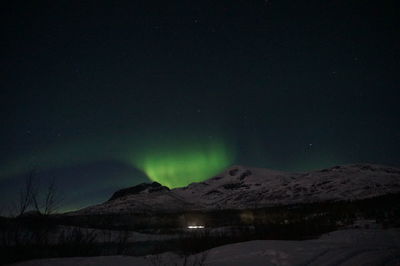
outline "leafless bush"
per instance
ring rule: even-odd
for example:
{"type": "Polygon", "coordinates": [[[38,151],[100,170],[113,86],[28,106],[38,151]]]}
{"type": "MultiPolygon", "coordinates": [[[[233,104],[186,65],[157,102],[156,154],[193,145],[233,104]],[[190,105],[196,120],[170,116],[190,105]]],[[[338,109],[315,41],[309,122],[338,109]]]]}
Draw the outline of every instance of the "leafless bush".
{"type": "Polygon", "coordinates": [[[208,253],[209,252],[205,251],[201,253],[188,256],[184,256],[183,261],[181,265],[184,266],[202,266],[204,265],[208,255],[208,253]]]}
{"type": "Polygon", "coordinates": [[[40,188],[40,179],[35,169],[29,172],[26,177],[23,185],[19,192],[19,196],[17,206],[13,209],[17,209],[17,216],[21,216],[25,215],[29,211],[36,211],[36,214],[49,215],[53,214],[59,207],[59,206],[62,201],[62,199],[56,185],[56,179],[53,177],[49,182],[45,189],[40,188]]]}
{"type": "Polygon", "coordinates": [[[208,255],[207,251],[204,252],[190,255],[188,254],[180,256],[172,254],[166,254],[168,253],[160,254],[150,255],[146,257],[146,258],[152,266],[202,266],[204,265],[208,255]]]}
{"type": "Polygon", "coordinates": [[[56,181],[54,177],[49,181],[49,183],[46,189],[43,193],[41,193],[41,198],[39,198],[40,196],[38,193],[34,193],[32,201],[37,212],[42,214],[45,215],[50,215],[54,213],[58,208],[62,200],[60,196],[59,197],[59,192],[56,185],[56,181]]]}
{"type": "Polygon", "coordinates": [[[57,241],[56,248],[58,252],[57,256],[87,256],[99,254],[98,247],[96,244],[97,232],[94,230],[79,228],[74,228],[71,230],[66,230],[61,232],[59,236],[57,241]]]}
{"type": "Polygon", "coordinates": [[[131,232],[127,230],[119,230],[116,237],[114,240],[114,244],[116,244],[116,253],[119,254],[126,254],[128,249],[128,241],[131,234],[131,232]]]}
{"type": "Polygon", "coordinates": [[[18,215],[21,216],[29,209],[37,195],[36,171],[37,170],[31,170],[25,178],[23,187],[20,190],[18,204],[18,215]]]}

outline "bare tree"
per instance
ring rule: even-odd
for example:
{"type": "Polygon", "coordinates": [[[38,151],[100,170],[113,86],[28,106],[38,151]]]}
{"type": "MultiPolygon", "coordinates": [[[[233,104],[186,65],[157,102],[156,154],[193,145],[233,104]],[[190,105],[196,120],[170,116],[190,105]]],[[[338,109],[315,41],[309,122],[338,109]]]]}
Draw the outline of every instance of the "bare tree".
{"type": "Polygon", "coordinates": [[[54,213],[58,208],[61,201],[61,197],[60,199],[59,194],[56,184],[56,179],[53,177],[49,182],[49,183],[46,189],[43,193],[43,194],[42,198],[39,198],[39,194],[35,193],[33,199],[33,203],[36,210],[40,213],[44,215],[50,215],[54,213]]]}
{"type": "Polygon", "coordinates": [[[18,215],[20,216],[24,214],[29,208],[32,204],[34,200],[37,196],[36,174],[36,170],[31,170],[26,177],[24,183],[23,187],[20,190],[18,205],[18,215]]]}
{"type": "Polygon", "coordinates": [[[58,208],[62,200],[59,195],[59,192],[56,185],[56,180],[54,177],[50,179],[46,189],[40,189],[40,179],[38,178],[36,170],[31,170],[26,177],[23,186],[20,191],[17,209],[17,215],[21,216],[25,213],[31,208],[35,210],[39,213],[45,215],[50,215],[54,213],[58,208]]]}

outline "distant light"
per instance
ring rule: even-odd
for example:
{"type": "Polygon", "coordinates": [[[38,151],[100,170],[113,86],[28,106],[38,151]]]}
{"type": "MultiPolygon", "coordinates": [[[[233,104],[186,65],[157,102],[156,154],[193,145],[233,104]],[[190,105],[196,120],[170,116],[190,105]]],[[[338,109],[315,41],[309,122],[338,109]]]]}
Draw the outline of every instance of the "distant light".
{"type": "Polygon", "coordinates": [[[190,225],[186,227],[189,229],[201,229],[206,228],[204,226],[200,225],[190,225]]]}

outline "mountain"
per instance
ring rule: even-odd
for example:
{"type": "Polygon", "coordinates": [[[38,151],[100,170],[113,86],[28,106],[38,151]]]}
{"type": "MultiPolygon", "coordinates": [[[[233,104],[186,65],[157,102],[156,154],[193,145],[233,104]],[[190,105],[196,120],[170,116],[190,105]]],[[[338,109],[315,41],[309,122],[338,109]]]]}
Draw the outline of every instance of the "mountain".
{"type": "Polygon", "coordinates": [[[112,201],[116,199],[131,195],[136,195],[142,193],[150,193],[164,191],[169,191],[169,187],[163,186],[157,182],[152,182],[154,183],[144,183],[128,188],[119,190],[113,194],[109,201],[112,201]]]}
{"type": "Polygon", "coordinates": [[[245,209],[304,203],[350,200],[360,200],[400,192],[400,169],[386,166],[370,164],[352,164],[354,165],[336,166],[322,170],[300,173],[295,173],[240,166],[232,166],[220,174],[205,181],[191,184],[181,188],[169,189],[156,182],[149,184],[141,184],[137,186],[117,191],[107,202],[82,209],[70,214],[105,214],[128,213],[175,212],[186,210],[245,209]]]}

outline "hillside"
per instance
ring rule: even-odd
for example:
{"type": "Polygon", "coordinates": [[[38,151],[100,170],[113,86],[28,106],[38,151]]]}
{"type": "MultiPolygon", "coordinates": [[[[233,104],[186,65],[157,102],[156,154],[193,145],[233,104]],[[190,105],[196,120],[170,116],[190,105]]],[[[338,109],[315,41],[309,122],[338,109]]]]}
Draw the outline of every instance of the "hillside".
{"type": "Polygon", "coordinates": [[[241,166],[232,166],[220,174],[205,181],[191,184],[186,187],[169,189],[157,183],[143,184],[116,192],[109,201],[77,211],[70,214],[97,214],[159,212],[170,212],[186,210],[246,209],[305,203],[350,200],[360,200],[400,192],[400,169],[386,166],[367,164],[353,164],[355,165],[337,166],[312,172],[294,173],[241,166]]]}

